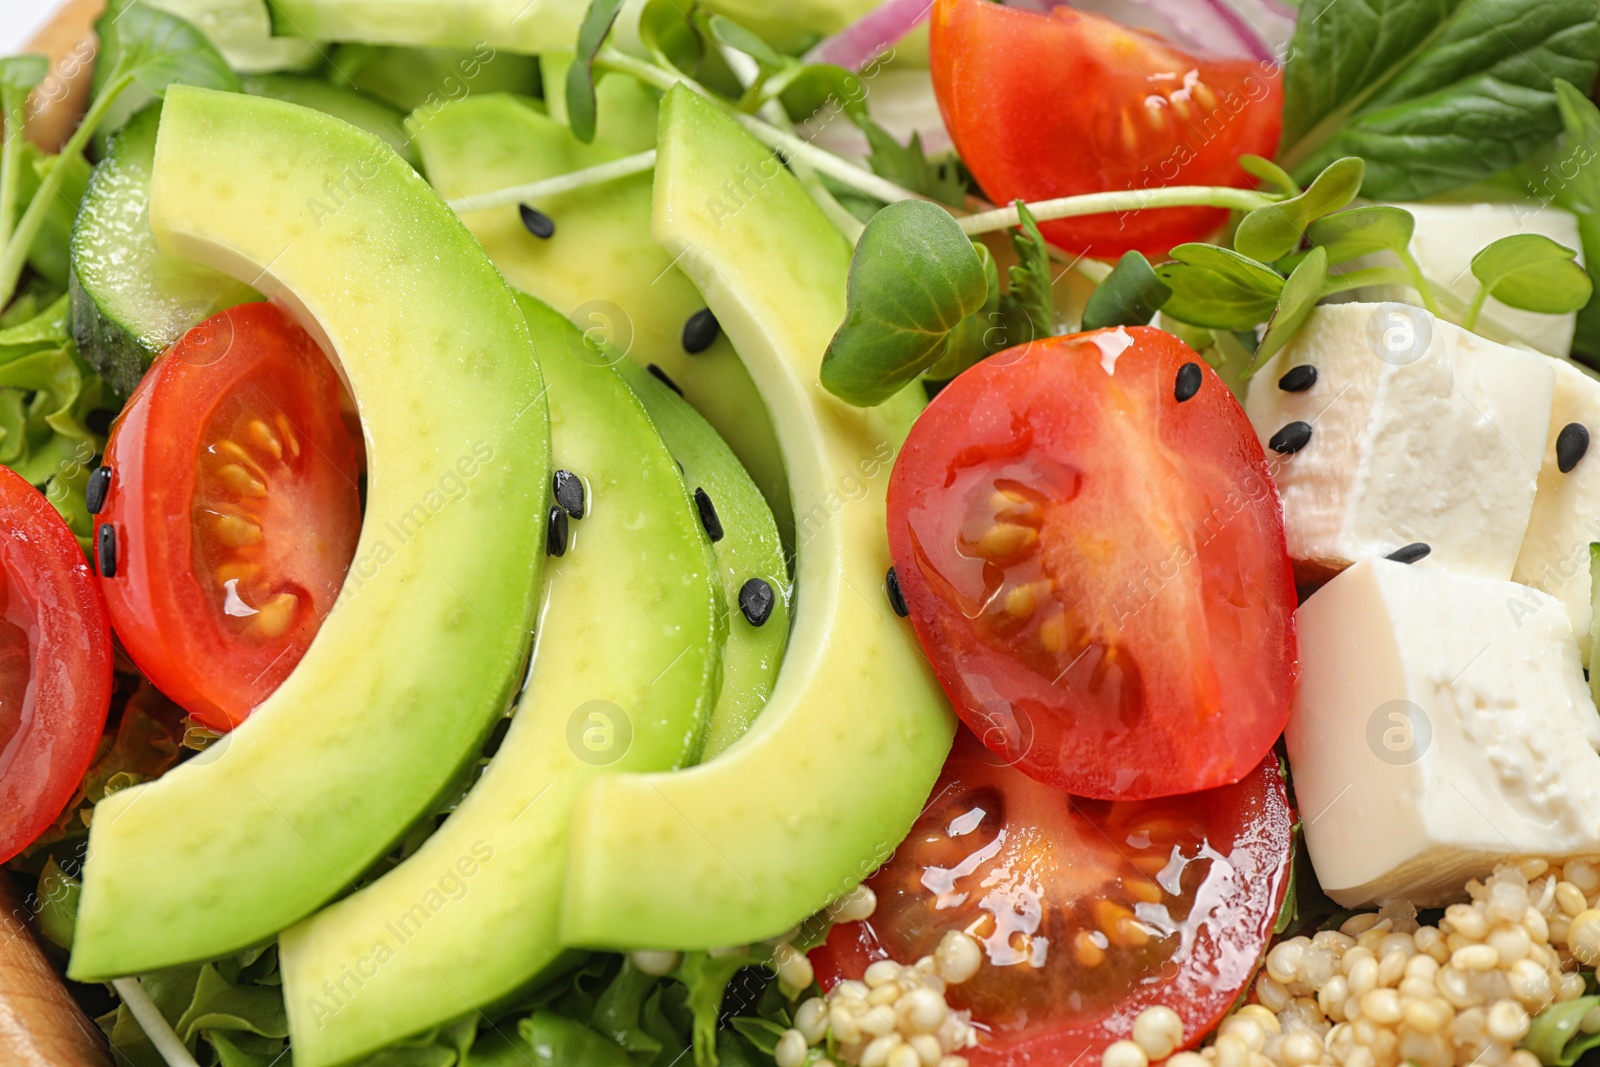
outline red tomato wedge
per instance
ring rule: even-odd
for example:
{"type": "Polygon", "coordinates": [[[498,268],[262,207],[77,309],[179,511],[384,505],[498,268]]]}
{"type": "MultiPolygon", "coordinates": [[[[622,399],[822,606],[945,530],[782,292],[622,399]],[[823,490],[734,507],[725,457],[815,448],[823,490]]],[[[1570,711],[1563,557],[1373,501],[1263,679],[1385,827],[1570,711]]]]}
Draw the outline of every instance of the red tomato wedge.
{"type": "Polygon", "coordinates": [[[868,921],[839,925],[810,957],[825,990],[844,978],[860,978],[871,961],[888,958],[907,964],[933,952],[947,930],[964,929],[980,941],[986,960],[972,981],[949,988],[947,1000],[981,1026],[980,1046],[964,1053],[974,1067],[1095,1064],[1107,1045],[1130,1034],[1134,1017],[1147,1006],[1168,1005],[1182,1016],[1188,1046],[1196,1045],[1233,1003],[1258,966],[1288,889],[1293,819],[1277,759],[1271,756],[1235,785],[1181,798],[1135,802],[1082,801],[1067,796],[1008,767],[963,730],[925,812],[894,856],[867,883],[877,894],[877,910],[868,921]]]}
{"type": "Polygon", "coordinates": [[[1054,338],[999,353],[953,380],[918,419],[897,461],[888,493],[889,538],[896,573],[916,631],[959,715],[990,747],[1033,777],[1073,795],[1105,799],[1140,799],[1194,792],[1238,781],[1262,761],[1284,728],[1297,669],[1294,585],[1279,500],[1258,440],[1241,406],[1209,367],[1177,337],[1149,327],[1132,327],[1054,338]],[[1179,402],[1180,376],[1198,391],[1179,402]]]}
{"type": "MultiPolygon", "coordinates": [[[[936,0],[931,21],[931,68],[942,115],[962,158],[989,197],[999,203],[1175,185],[1249,186],[1253,180],[1238,164],[1240,154],[1274,155],[1281,132],[1281,80],[1275,67],[1241,59],[1205,59],[1182,52],[1156,36],[1060,5],[1045,15],[982,0],[936,0]]],[[[1090,216],[1044,223],[1043,235],[1064,249],[1108,259],[1132,249],[1156,256],[1182,242],[1200,240],[1222,227],[1226,210],[1192,206],[1090,216]]]]}
{"type": "Polygon", "coordinates": [[[276,306],[257,303],[231,309],[194,328],[155,363],[128,403],[106,450],[112,479],[96,532],[105,593],[116,632],[130,657],[150,681],[204,725],[223,732],[237,725],[295,668],[337,597],[360,535],[361,515],[356,444],[341,415],[341,383],[332,365],[309,335],[276,306]]]}
{"type": "Polygon", "coordinates": [[[73,533],[43,494],[12,471],[0,466],[0,863],[11,859],[40,835],[67,805],[94,756],[106,722],[112,691],[113,654],[109,621],[96,580],[73,533]]]}

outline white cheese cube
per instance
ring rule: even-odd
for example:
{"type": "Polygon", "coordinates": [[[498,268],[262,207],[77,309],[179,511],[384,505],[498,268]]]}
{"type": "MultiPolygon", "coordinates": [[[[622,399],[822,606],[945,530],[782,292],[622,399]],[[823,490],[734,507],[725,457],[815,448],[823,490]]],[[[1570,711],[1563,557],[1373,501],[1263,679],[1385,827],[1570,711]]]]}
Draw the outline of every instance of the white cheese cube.
{"type": "Polygon", "coordinates": [[[1339,904],[1353,908],[1388,899],[1410,899],[1419,906],[1441,905],[1461,896],[1466,881],[1488,874],[1497,863],[1533,856],[1553,858],[1600,852],[1600,719],[1590,698],[1564,612],[1554,598],[1512,583],[1453,575],[1378,559],[1352,566],[1308,599],[1297,612],[1303,664],[1286,734],[1291,773],[1312,863],[1323,888],[1339,904]]]}
{"type": "MultiPolygon", "coordinates": [[[[1530,202],[1454,204],[1407,203],[1396,205],[1410,211],[1417,222],[1409,249],[1433,291],[1443,316],[1458,324],[1477,292],[1479,282],[1470,269],[1471,260],[1484,246],[1503,237],[1521,233],[1543,234],[1582,256],[1577,217],[1562,208],[1530,202]]],[[[1477,324],[1478,331],[1495,340],[1563,357],[1569,354],[1575,328],[1576,314],[1552,315],[1513,309],[1490,297],[1485,304],[1477,324]]],[[[1420,302],[1417,292],[1408,285],[1366,287],[1355,292],[1361,300],[1420,302]]],[[[1400,266],[1393,253],[1384,253],[1361,260],[1360,266],[1400,266]]]]}
{"type": "Polygon", "coordinates": [[[1579,437],[1600,436],[1600,383],[1566,361],[1552,360],[1555,386],[1550,432],[1529,527],[1513,572],[1513,580],[1555,596],[1565,608],[1583,660],[1588,663],[1591,634],[1591,580],[1589,543],[1600,540],[1600,446],[1585,451],[1571,471],[1562,474],[1557,447],[1565,427],[1574,425],[1584,428],[1568,432],[1579,437]]]}
{"type": "Polygon", "coordinates": [[[1549,432],[1554,373],[1549,358],[1494,343],[1407,305],[1347,303],[1317,307],[1299,334],[1253,376],[1244,405],[1268,452],[1283,501],[1290,553],[1303,582],[1324,579],[1351,563],[1420,542],[1432,549],[1420,565],[1488,578],[1509,579],[1526,531],[1549,432]],[[1278,454],[1272,445],[1297,432],[1310,438],[1293,454],[1278,454]],[[1302,381],[1280,381],[1291,368],[1315,368],[1315,384],[1295,392],[1310,371],[1296,370],[1302,381]]]}

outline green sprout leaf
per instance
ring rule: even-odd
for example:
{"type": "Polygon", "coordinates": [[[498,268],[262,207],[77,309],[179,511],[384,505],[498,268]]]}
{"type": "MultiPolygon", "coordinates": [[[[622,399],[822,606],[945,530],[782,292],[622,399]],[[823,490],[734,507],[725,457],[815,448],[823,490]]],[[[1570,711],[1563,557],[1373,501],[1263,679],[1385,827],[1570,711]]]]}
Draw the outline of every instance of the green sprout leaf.
{"type": "Polygon", "coordinates": [[[1586,996],[1549,1006],[1534,1017],[1528,1034],[1520,1046],[1533,1053],[1547,1067],[1572,1067],[1585,1052],[1600,1045],[1600,1034],[1583,1033],[1579,1025],[1589,1011],[1600,1005],[1600,996],[1586,996]]]}
{"type": "MultiPolygon", "coordinates": [[[[866,119],[867,88],[860,76],[840,66],[829,64],[796,64],[769,80],[766,91],[780,100],[792,120],[803,125],[824,108],[828,109],[828,119],[841,112],[860,124],[866,119]]],[[[943,181],[945,169],[928,163],[921,150],[920,137],[915,137],[910,146],[902,146],[880,127],[867,133],[878,166],[912,174],[913,179],[927,183],[929,189],[917,189],[927,195],[943,181]]]]}
{"type": "Polygon", "coordinates": [[[847,316],[829,346],[819,374],[824,387],[847,402],[864,407],[882,403],[945,355],[951,333],[966,318],[983,308],[990,291],[980,258],[949,212],[925,201],[906,201],[885,207],[867,224],[853,256],[848,279],[847,316]]]}
{"type": "Polygon", "coordinates": [[[1269,190],[1290,197],[1298,196],[1303,191],[1290,175],[1275,163],[1263,157],[1251,154],[1241,155],[1239,160],[1240,166],[1247,172],[1265,184],[1269,190]]]}
{"type": "Polygon", "coordinates": [[[1004,332],[1004,348],[1056,334],[1052,272],[1047,245],[1030,210],[1020,200],[1016,202],[1021,224],[1012,231],[1011,240],[1019,262],[1008,269],[1008,290],[1000,300],[1000,322],[1004,332]]]}
{"type": "Polygon", "coordinates": [[[648,0],[640,11],[638,29],[639,40],[659,66],[694,74],[704,54],[703,37],[675,0],[648,0]]]}
{"type": "Polygon", "coordinates": [[[1594,289],[1587,272],[1575,262],[1576,252],[1540,234],[1524,233],[1509,236],[1491,243],[1473,257],[1470,269],[1480,283],[1480,288],[1463,322],[1465,328],[1472,329],[1486,299],[1491,296],[1510,307],[1541,313],[1562,314],[1578,310],[1587,303],[1594,289]]]}
{"type": "Polygon", "coordinates": [[[624,0],[592,0],[580,26],[575,55],[567,74],[566,99],[569,126],[579,142],[592,143],[595,137],[597,106],[593,68],[595,58],[617,19],[624,0]]]}
{"type": "Polygon", "coordinates": [[[128,76],[153,94],[162,95],[168,86],[177,83],[237,92],[241,85],[223,57],[201,31],[187,21],[132,0],[113,0],[96,26],[105,46],[98,62],[111,64],[113,82],[117,73],[128,76]]]}
{"type": "Polygon", "coordinates": [[[997,350],[995,343],[1003,333],[994,329],[999,319],[999,307],[1002,294],[995,261],[988,248],[980,242],[972,242],[982,264],[989,293],[982,308],[963,319],[951,333],[947,343],[945,355],[924,373],[930,381],[949,381],[997,350]]]}
{"type": "Polygon", "coordinates": [[[1111,326],[1146,325],[1172,295],[1172,289],[1158,277],[1146,258],[1138,251],[1129,251],[1123,255],[1111,273],[1099,285],[1089,299],[1084,312],[1082,326],[1084,330],[1093,330],[1111,326]]]}
{"type": "Polygon", "coordinates": [[[1299,331],[1317,304],[1327,280],[1328,260],[1326,252],[1317,247],[1295,268],[1283,285],[1281,294],[1256,353],[1254,362],[1242,377],[1247,379],[1254,370],[1273,356],[1299,331]]]}
{"type": "Polygon", "coordinates": [[[867,137],[872,152],[867,161],[875,173],[912,191],[949,205],[959,207],[964,204],[966,190],[955,161],[934,163],[926,159],[919,134],[913,133],[910,143],[902,145],[883,127],[866,115],[863,92],[859,98],[858,109],[851,114],[867,137]]]}
{"type": "Polygon", "coordinates": [[[49,70],[49,61],[45,56],[31,53],[0,58],[0,88],[26,92],[30,91],[44,79],[49,70]]]}
{"type": "Polygon", "coordinates": [[[1170,251],[1174,261],[1157,266],[1156,273],[1174,292],[1162,309],[1165,314],[1192,325],[1231,331],[1252,329],[1272,315],[1284,287],[1284,278],[1267,265],[1228,249],[1203,243],[1179,245],[1170,251]]]}
{"type": "Polygon", "coordinates": [[[1359,157],[1347,157],[1335,161],[1319,174],[1306,191],[1290,199],[1254,210],[1242,219],[1235,235],[1235,248],[1242,254],[1264,262],[1273,262],[1295,251],[1313,222],[1348,205],[1360,191],[1366,165],[1359,157]]]}
{"type": "Polygon", "coordinates": [[[761,66],[773,71],[781,69],[793,61],[779,53],[758,35],[731,19],[719,14],[712,14],[707,23],[712,38],[719,43],[748,55],[761,66]]]}
{"type": "Polygon", "coordinates": [[[1410,212],[1402,208],[1384,205],[1373,205],[1349,209],[1320,218],[1307,227],[1306,237],[1313,245],[1324,249],[1330,263],[1341,263],[1363,256],[1383,251],[1407,254],[1416,222],[1410,212]]]}

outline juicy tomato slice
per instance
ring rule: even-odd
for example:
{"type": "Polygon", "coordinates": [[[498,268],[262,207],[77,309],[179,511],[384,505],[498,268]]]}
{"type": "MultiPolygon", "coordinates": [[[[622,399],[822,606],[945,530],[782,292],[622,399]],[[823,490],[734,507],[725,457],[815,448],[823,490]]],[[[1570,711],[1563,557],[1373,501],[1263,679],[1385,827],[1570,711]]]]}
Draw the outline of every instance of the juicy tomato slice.
{"type": "Polygon", "coordinates": [[[1000,353],[954,379],[918,419],[896,464],[888,493],[889,540],[897,575],[916,631],[959,715],[991,747],[1034,777],[1076,796],[1137,800],[1198,791],[1239,780],[1259,764],[1284,729],[1296,672],[1295,590],[1278,496],[1253,427],[1230,391],[1192,350],[1165,331],[1137,326],[1055,338],[1000,353]],[[1189,400],[1176,400],[1179,371],[1201,385],[1189,400]]]}
{"type": "MultiPolygon", "coordinates": [[[[1248,186],[1252,180],[1237,162],[1240,154],[1274,155],[1281,132],[1281,80],[1275,67],[1247,60],[1197,58],[1154,36],[1061,4],[1045,15],[982,0],[936,0],[932,16],[930,53],[934,86],[945,122],[962,158],[990,198],[999,203],[1175,185],[1248,186]]],[[[1223,209],[1195,207],[1158,209],[1054,221],[1041,226],[1046,238],[1068,250],[1108,259],[1135,248],[1152,256],[1215,232],[1227,218],[1223,209]]]]}
{"type": "Polygon", "coordinates": [[[7,861],[38,837],[62,811],[91,763],[105,727],[112,691],[113,656],[110,623],[95,578],[70,528],[42,494],[13,471],[0,466],[0,862],[7,861]]]}
{"type": "Polygon", "coordinates": [[[337,597],[360,535],[361,517],[357,445],[341,414],[342,387],[336,371],[312,338],[274,304],[247,304],[222,313],[191,330],[154,364],[130,400],[109,441],[105,460],[113,475],[96,532],[97,544],[114,535],[114,573],[101,576],[115,631],[131,658],[153,683],[206,727],[224,732],[239,724],[295,668],[337,597]]]}
{"type": "Polygon", "coordinates": [[[1270,756],[1237,784],[1189,796],[1152,801],[1114,802],[1075,800],[1018,772],[962,730],[927,809],[890,861],[868,881],[879,902],[869,921],[839,925],[810,957],[824,988],[860,975],[879,958],[909,963],[933,952],[946,931],[962,928],[980,941],[986,960],[974,978],[946,993],[953,1007],[970,1011],[980,1030],[980,1046],[965,1053],[974,1067],[1094,1063],[1108,1044],[1129,1035],[1134,1017],[1146,1007],[1163,1003],[1179,1012],[1191,1046],[1212,1028],[1246,986],[1265,951],[1288,885],[1293,819],[1277,759],[1270,756]]]}

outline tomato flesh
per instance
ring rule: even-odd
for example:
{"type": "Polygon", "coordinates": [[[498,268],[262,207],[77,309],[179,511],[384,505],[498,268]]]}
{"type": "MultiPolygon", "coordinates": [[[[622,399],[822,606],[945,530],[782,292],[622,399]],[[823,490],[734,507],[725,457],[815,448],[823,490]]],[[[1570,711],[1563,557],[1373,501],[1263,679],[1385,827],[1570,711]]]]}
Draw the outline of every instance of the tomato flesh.
{"type": "Polygon", "coordinates": [[[1162,1003],[1180,1012],[1191,1046],[1210,1030],[1248,982],[1265,950],[1287,887],[1293,821],[1277,760],[1270,757],[1235,785],[1187,797],[1135,802],[1082,801],[1067,796],[1009,767],[963,730],[925,812],[893,858],[867,882],[877,895],[877,912],[865,922],[838,925],[811,957],[824,988],[862,975],[870,962],[888,957],[906,964],[932,953],[947,930],[962,929],[979,939],[985,962],[973,979],[946,992],[952,1007],[969,1011],[980,1030],[980,1046],[966,1053],[974,1067],[1095,1062],[1110,1042],[1127,1036],[1139,1010],[1162,1003]]]}
{"type": "Polygon", "coordinates": [[[1104,799],[1140,799],[1199,791],[1237,781],[1261,762],[1286,724],[1297,663],[1293,616],[1296,600],[1280,505],[1261,446],[1243,410],[1214,372],[1181,341],[1157,329],[1137,327],[1055,338],[998,354],[953,380],[918,419],[896,464],[889,490],[889,539],[897,576],[917,634],[959,715],[989,746],[1041,781],[1074,795],[1104,799]],[[1177,371],[1190,362],[1201,370],[1202,388],[1186,402],[1174,399],[1177,371]]]}
{"type": "Polygon", "coordinates": [[[135,392],[112,435],[105,460],[114,473],[100,523],[116,530],[116,574],[102,578],[114,626],[129,655],[155,685],[211,730],[226,731],[241,722],[295,668],[337,597],[360,534],[357,446],[341,415],[342,388],[335,370],[309,335],[272,304],[249,304],[228,311],[196,327],[157,361],[135,392]]]}
{"type": "Polygon", "coordinates": [[[113,657],[109,621],[95,578],[72,532],[43,495],[14,472],[0,466],[0,863],[10,859],[37,838],[67,805],[92,760],[105,725],[111,698],[113,657]]]}
{"type": "MultiPolygon", "coordinates": [[[[1253,179],[1237,164],[1246,152],[1272,157],[1281,134],[1281,79],[1276,67],[1242,59],[1209,59],[1189,55],[1155,36],[1061,4],[1045,15],[981,0],[937,0],[932,14],[930,54],[934,85],[944,119],[961,156],[990,199],[999,203],[1175,185],[1226,185],[1247,188],[1253,179]]],[[[1071,252],[1111,258],[1133,249],[1155,256],[1182,242],[1202,239],[1223,226],[1226,210],[1186,206],[1045,222],[1041,229],[1048,239],[1071,252]]]]}

